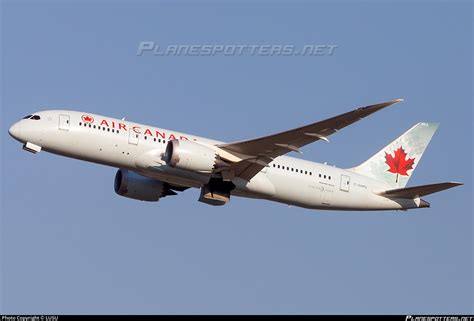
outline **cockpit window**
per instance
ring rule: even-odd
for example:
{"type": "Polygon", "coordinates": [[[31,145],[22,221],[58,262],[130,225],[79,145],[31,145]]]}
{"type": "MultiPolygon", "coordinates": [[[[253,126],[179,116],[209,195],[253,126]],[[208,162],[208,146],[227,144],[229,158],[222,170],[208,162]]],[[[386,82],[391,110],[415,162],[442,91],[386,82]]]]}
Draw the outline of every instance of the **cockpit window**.
{"type": "Polygon", "coordinates": [[[39,120],[41,119],[39,115],[28,115],[22,118],[25,119],[39,120]]]}

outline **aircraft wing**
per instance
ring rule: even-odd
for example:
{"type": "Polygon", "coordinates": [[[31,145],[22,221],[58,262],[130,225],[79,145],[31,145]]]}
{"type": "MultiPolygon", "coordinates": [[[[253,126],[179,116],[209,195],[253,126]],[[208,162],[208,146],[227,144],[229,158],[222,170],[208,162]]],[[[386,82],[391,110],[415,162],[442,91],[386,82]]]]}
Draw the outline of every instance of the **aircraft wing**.
{"type": "Polygon", "coordinates": [[[403,100],[401,99],[394,100],[373,105],[358,108],[349,112],[318,122],[294,129],[254,139],[243,141],[218,145],[218,147],[228,152],[247,156],[241,161],[233,164],[232,169],[235,173],[235,176],[240,177],[248,181],[265,167],[275,158],[293,151],[300,152],[299,148],[318,140],[323,140],[328,141],[327,137],[343,128],[356,122],[369,115],[403,100]]]}

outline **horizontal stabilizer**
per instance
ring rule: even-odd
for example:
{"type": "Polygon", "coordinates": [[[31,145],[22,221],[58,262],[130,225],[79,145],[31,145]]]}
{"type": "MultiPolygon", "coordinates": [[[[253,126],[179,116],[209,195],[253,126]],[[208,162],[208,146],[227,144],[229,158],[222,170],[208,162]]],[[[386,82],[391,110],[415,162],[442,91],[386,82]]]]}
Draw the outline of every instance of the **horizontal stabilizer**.
{"type": "Polygon", "coordinates": [[[441,183],[425,185],[403,188],[388,190],[378,193],[379,195],[384,196],[390,198],[400,198],[413,199],[431,194],[461,185],[463,185],[462,183],[452,182],[448,182],[444,183],[441,183]]]}

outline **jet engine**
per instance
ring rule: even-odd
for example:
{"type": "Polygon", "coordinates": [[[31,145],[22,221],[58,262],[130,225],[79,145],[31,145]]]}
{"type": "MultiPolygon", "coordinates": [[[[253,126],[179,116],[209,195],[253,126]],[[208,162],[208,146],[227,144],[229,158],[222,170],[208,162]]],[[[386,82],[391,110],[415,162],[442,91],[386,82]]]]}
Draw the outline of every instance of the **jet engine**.
{"type": "Polygon", "coordinates": [[[116,174],[114,184],[114,189],[117,194],[132,199],[146,201],[158,201],[160,197],[163,197],[167,195],[176,195],[176,193],[170,189],[169,185],[160,181],[145,177],[134,172],[124,169],[119,169],[116,174]]]}
{"type": "Polygon", "coordinates": [[[181,169],[205,173],[212,173],[213,169],[218,165],[226,165],[218,156],[213,149],[195,142],[184,140],[172,140],[167,143],[164,159],[167,165],[181,169]]]}

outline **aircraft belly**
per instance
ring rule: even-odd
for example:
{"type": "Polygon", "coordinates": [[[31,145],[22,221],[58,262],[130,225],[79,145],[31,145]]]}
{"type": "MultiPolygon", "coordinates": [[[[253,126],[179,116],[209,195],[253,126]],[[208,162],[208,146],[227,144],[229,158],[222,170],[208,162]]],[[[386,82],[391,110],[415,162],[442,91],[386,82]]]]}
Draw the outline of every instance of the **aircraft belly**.
{"type": "Polygon", "coordinates": [[[259,198],[266,198],[274,196],[276,192],[274,184],[270,181],[266,173],[259,173],[250,180],[250,182],[240,178],[236,178],[231,181],[236,185],[236,190],[241,192],[245,194],[254,195],[259,198]]]}
{"type": "Polygon", "coordinates": [[[306,207],[321,206],[321,190],[317,183],[308,179],[303,178],[299,179],[289,179],[288,177],[274,175],[270,178],[275,187],[276,191],[272,198],[272,200],[286,204],[306,207]]]}

